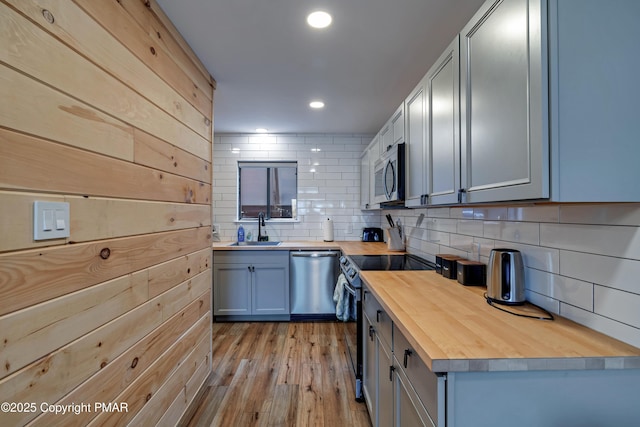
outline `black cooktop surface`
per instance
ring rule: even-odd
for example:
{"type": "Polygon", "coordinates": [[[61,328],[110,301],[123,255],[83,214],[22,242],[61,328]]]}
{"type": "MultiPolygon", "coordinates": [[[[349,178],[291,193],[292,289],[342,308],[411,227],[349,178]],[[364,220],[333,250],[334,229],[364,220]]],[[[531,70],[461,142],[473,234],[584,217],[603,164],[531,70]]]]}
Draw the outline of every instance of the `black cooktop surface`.
{"type": "Polygon", "coordinates": [[[363,271],[370,270],[378,271],[391,270],[435,270],[435,265],[417,256],[408,254],[404,254],[402,255],[353,255],[349,257],[359,270],[363,271]]]}

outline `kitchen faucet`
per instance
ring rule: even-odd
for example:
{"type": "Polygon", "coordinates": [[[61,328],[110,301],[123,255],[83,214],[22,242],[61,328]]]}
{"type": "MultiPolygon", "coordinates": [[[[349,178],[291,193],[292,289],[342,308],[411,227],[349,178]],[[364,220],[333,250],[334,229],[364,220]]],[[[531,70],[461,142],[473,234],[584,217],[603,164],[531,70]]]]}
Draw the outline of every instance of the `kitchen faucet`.
{"type": "Polygon", "coordinates": [[[259,212],[258,217],[258,234],[257,241],[268,241],[268,236],[266,235],[262,236],[262,227],[265,227],[265,215],[263,212],[259,212]]]}

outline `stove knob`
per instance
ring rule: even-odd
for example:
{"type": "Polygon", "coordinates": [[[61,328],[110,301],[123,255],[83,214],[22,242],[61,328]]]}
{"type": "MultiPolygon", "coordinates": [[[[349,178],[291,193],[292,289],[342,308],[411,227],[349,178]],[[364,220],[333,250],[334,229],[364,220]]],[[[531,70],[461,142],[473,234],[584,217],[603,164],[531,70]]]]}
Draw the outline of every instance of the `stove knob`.
{"type": "Polygon", "coordinates": [[[347,260],[345,256],[341,256],[340,258],[340,262],[343,266],[344,265],[347,263],[347,260]]]}

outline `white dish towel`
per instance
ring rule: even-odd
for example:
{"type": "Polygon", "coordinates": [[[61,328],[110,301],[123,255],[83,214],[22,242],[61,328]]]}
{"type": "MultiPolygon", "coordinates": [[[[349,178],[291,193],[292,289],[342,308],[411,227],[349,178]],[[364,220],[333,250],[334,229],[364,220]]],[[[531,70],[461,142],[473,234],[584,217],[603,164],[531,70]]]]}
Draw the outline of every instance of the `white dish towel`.
{"type": "Polygon", "coordinates": [[[340,274],[335,287],[333,296],[333,300],[336,304],[336,316],[338,320],[345,322],[349,320],[350,314],[349,300],[348,296],[348,292],[345,287],[347,281],[344,274],[340,274]]]}

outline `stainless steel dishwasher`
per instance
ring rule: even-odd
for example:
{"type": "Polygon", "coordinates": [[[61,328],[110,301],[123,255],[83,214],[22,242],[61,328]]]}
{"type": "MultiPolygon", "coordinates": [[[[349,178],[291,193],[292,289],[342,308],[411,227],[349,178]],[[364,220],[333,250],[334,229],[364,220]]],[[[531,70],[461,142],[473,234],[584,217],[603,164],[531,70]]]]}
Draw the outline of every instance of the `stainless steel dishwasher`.
{"type": "Polygon", "coordinates": [[[336,308],[333,299],[333,293],[339,272],[339,251],[291,251],[290,256],[290,304],[291,320],[336,319],[336,308]]]}

